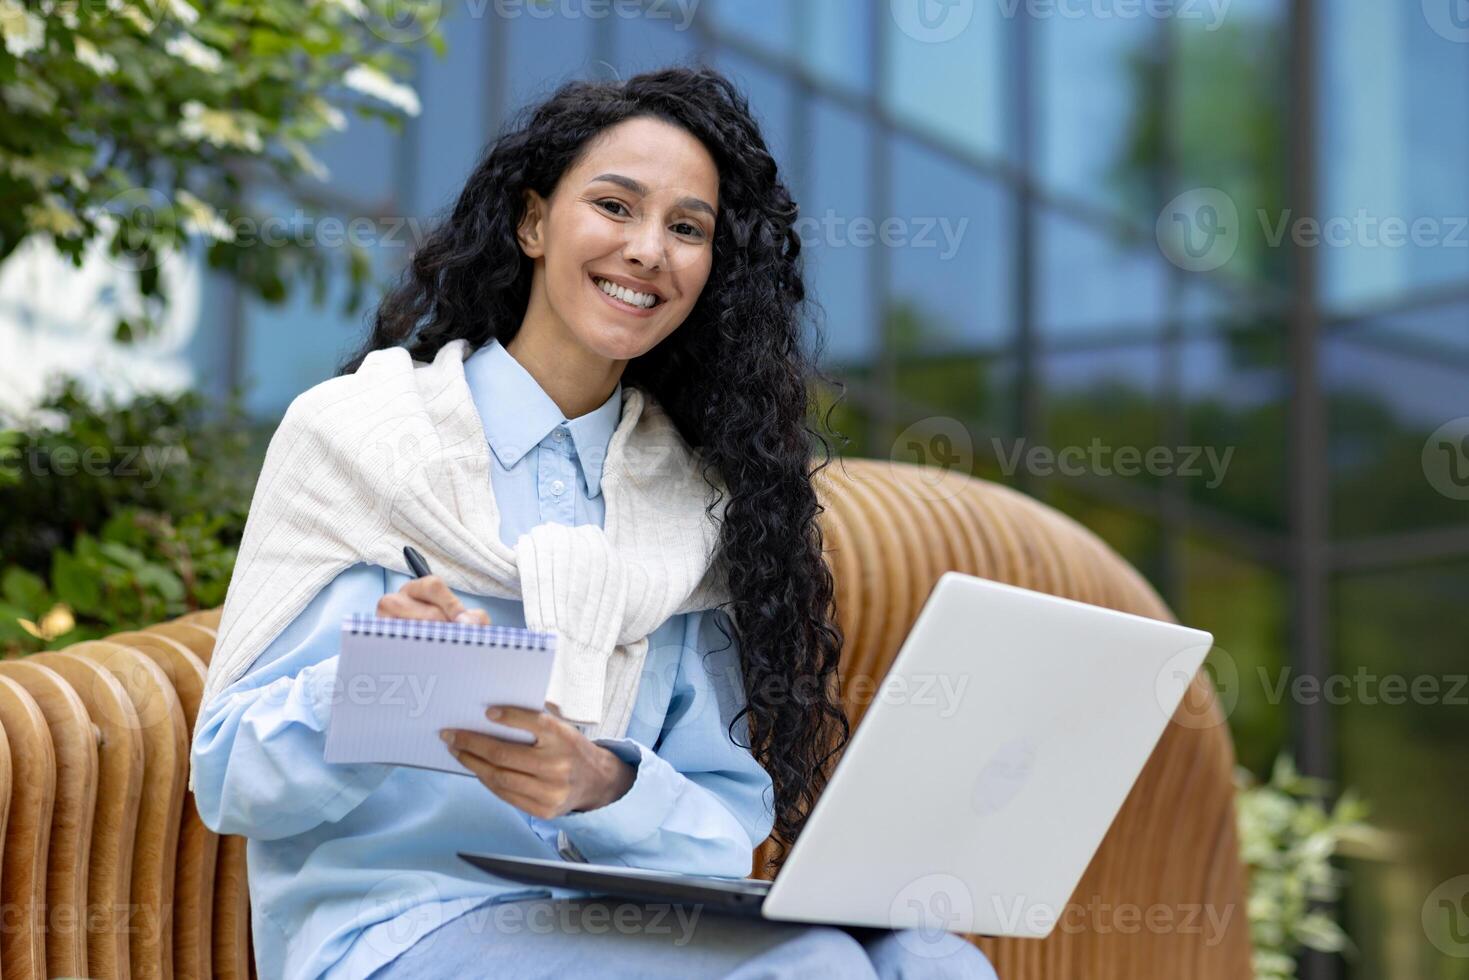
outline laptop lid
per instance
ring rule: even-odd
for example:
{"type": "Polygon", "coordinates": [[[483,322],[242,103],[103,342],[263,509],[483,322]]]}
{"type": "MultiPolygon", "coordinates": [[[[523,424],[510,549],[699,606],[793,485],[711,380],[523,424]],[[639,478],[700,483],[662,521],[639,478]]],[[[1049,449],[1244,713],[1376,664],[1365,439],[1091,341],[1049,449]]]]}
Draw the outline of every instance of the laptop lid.
{"type": "Polygon", "coordinates": [[[880,687],[851,694],[870,698],[868,711],[761,907],[770,919],[1042,938],[1052,932],[1072,893],[1213,643],[1209,633],[1052,596],[950,571],[940,576],[880,687]]]}

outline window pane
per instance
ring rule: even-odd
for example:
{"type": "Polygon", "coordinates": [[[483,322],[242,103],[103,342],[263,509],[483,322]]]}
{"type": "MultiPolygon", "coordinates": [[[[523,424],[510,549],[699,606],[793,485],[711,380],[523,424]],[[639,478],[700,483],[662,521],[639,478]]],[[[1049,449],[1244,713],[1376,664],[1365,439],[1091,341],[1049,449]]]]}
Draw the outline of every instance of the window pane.
{"type": "Polygon", "coordinates": [[[1238,282],[1284,285],[1288,280],[1289,248],[1270,245],[1265,229],[1277,224],[1286,207],[1286,161],[1290,158],[1287,116],[1289,101],[1287,34],[1282,0],[1231,3],[1225,18],[1216,25],[1201,17],[1180,17],[1171,22],[1174,47],[1167,127],[1171,137],[1176,186],[1182,191],[1200,193],[1216,189],[1226,197],[1230,211],[1217,220],[1224,231],[1234,222],[1238,232],[1219,272],[1238,282]]]}
{"type": "Polygon", "coordinates": [[[835,386],[820,386],[817,390],[817,410],[812,426],[832,440],[832,454],[867,459],[874,455],[872,443],[872,413],[860,390],[871,384],[871,373],[867,367],[853,366],[833,372],[834,379],[854,387],[841,393],[841,400],[837,402],[838,390],[835,386]],[[850,441],[846,445],[841,444],[839,436],[850,441]],[[831,408],[829,428],[827,410],[831,408]],[[831,428],[839,435],[831,435],[831,428]]]}
{"type": "Polygon", "coordinates": [[[1147,578],[1154,588],[1162,592],[1162,577],[1164,533],[1158,521],[1147,515],[1106,504],[1086,495],[1079,487],[1053,484],[1047,487],[1047,502],[1075,519],[1094,533],[1147,578]]]}
{"type": "Polygon", "coordinates": [[[398,173],[397,160],[398,138],[383,119],[363,116],[349,108],[346,112],[348,123],[344,130],[324,134],[319,142],[310,145],[310,152],[329,169],[329,178],[319,184],[309,178],[302,179],[305,186],[320,186],[328,189],[332,195],[344,197],[365,210],[391,207],[394,200],[398,173]]]}
{"type": "Polygon", "coordinates": [[[1165,316],[1166,263],[1152,238],[1128,244],[1117,239],[1115,230],[1043,210],[1038,217],[1039,253],[1037,313],[1039,327],[1046,335],[1059,338],[1135,331],[1140,327],[1159,328],[1165,316]]]}
{"type": "Polygon", "coordinates": [[[755,44],[771,52],[786,53],[790,51],[794,35],[794,5],[785,0],[715,0],[711,5],[714,24],[718,31],[755,44]]]}
{"type": "Polygon", "coordinates": [[[699,44],[691,16],[686,23],[677,4],[658,4],[648,9],[650,13],[637,17],[613,16],[612,21],[614,40],[614,63],[618,69],[616,77],[625,79],[640,72],[680,64],[695,63],[699,44]],[[655,11],[665,16],[650,16],[655,11]]]}
{"type": "Polygon", "coordinates": [[[1015,364],[1010,357],[940,355],[926,358],[907,358],[895,365],[895,389],[910,404],[925,406],[920,413],[909,411],[897,420],[900,441],[891,448],[891,458],[912,462],[932,464],[937,456],[950,458],[949,467],[973,473],[977,459],[981,469],[992,460],[991,476],[1003,475],[1002,452],[1015,432],[1015,364]],[[916,438],[926,448],[916,451],[906,440],[906,435],[916,438]]]}
{"type": "Polygon", "coordinates": [[[865,91],[871,87],[871,34],[874,22],[873,3],[879,2],[886,8],[887,0],[803,0],[793,5],[799,19],[797,27],[798,54],[806,68],[823,80],[848,88],[865,91]]]}
{"type": "Polygon", "coordinates": [[[605,77],[606,66],[593,66],[595,32],[601,22],[582,15],[570,16],[566,13],[581,13],[574,7],[528,3],[509,7],[516,14],[496,20],[495,27],[509,31],[505,46],[507,69],[504,74],[509,90],[505,105],[510,114],[527,104],[539,101],[550,95],[562,82],[575,78],[605,77]]]}
{"type": "Polygon", "coordinates": [[[1231,555],[1219,542],[1191,536],[1182,542],[1183,592],[1177,612],[1182,623],[1213,633],[1216,643],[1207,663],[1234,743],[1238,762],[1266,779],[1272,764],[1289,739],[1289,702],[1273,695],[1288,664],[1287,582],[1278,571],[1231,555]]]}
{"type": "MultiPolygon", "coordinates": [[[[1012,197],[1002,185],[956,165],[905,139],[892,142],[891,215],[869,216],[864,233],[867,241],[875,238],[890,262],[889,335],[898,352],[932,350],[954,343],[996,349],[1014,343],[1013,295],[1015,250],[1011,246],[1014,223],[1012,197]]],[[[842,233],[855,237],[858,229],[852,226],[842,233]]]]}
{"type": "Polygon", "coordinates": [[[728,49],[720,49],[714,59],[715,67],[726,74],[747,97],[764,139],[789,185],[791,175],[788,169],[794,164],[790,151],[790,140],[794,103],[790,82],[753,61],[728,49]]]}
{"type": "Polygon", "coordinates": [[[995,158],[1008,154],[1006,107],[1007,26],[1014,26],[1002,17],[1001,5],[985,3],[934,5],[912,3],[891,5],[892,16],[882,19],[888,90],[880,94],[885,108],[904,124],[919,127],[972,152],[995,158]],[[936,21],[926,23],[920,19],[921,11],[941,11],[936,21]]]}
{"type": "Polygon", "coordinates": [[[1321,214],[1337,223],[1339,245],[1321,249],[1322,288],[1329,305],[1350,309],[1427,286],[1469,279],[1469,185],[1463,169],[1469,156],[1469,114],[1463,111],[1462,93],[1469,92],[1469,47],[1451,21],[1460,0],[1394,4],[1362,0],[1341,0],[1320,6],[1321,89],[1331,97],[1323,99],[1320,124],[1321,214]],[[1374,70],[1362,71],[1369,58],[1374,70]]]}
{"type": "Polygon", "coordinates": [[[1432,568],[1400,569],[1342,578],[1333,593],[1336,692],[1321,691],[1335,715],[1339,749],[1340,787],[1357,791],[1371,807],[1370,823],[1404,845],[1375,860],[1350,862],[1344,926],[1363,953],[1350,959],[1350,977],[1361,978],[1463,976],[1464,955],[1462,890],[1435,897],[1435,889],[1469,870],[1469,835],[1465,835],[1463,815],[1469,811],[1469,713],[1466,708],[1464,637],[1469,635],[1469,566],[1461,562],[1432,568]],[[1425,919],[1459,927],[1457,937],[1446,928],[1425,942],[1425,919]]]}
{"type": "Polygon", "coordinates": [[[1279,332],[1267,323],[1256,328],[1242,328],[1191,338],[1182,345],[1181,396],[1184,402],[1186,443],[1200,448],[1203,476],[1185,481],[1192,502],[1269,529],[1284,530],[1288,511],[1287,404],[1288,391],[1279,332]]]}
{"type": "Polygon", "coordinates": [[[1036,133],[1040,179],[1051,189],[1152,221],[1154,206],[1147,182],[1154,171],[1145,135],[1149,114],[1156,113],[1157,93],[1147,68],[1154,63],[1159,36],[1157,20],[1145,17],[1047,17],[1034,18],[1032,30],[1036,49],[1033,83],[1039,104],[1036,133]]]}
{"type": "Polygon", "coordinates": [[[1044,394],[1044,446],[1036,444],[1031,469],[1033,475],[1066,483],[1121,479],[1156,485],[1170,466],[1160,463],[1161,415],[1161,356],[1158,347],[1148,344],[1044,355],[1041,387],[1044,394]]]}
{"type": "Polygon", "coordinates": [[[482,151],[487,129],[489,71],[486,65],[486,21],[472,16],[466,7],[450,7],[440,28],[449,39],[443,59],[426,49],[419,53],[416,82],[422,105],[410,149],[414,156],[414,188],[409,205],[413,214],[424,216],[453,203],[482,151]]]}
{"type": "MultiPolygon", "coordinates": [[[[1427,444],[1431,436],[1453,420],[1469,415],[1469,363],[1370,341],[1372,333],[1358,338],[1353,328],[1335,335],[1323,345],[1323,371],[1330,401],[1331,514],[1333,533],[1345,537],[1463,523],[1469,486],[1469,456],[1461,444],[1469,429],[1444,431],[1434,447],[1427,444]]],[[[1378,330],[1392,336],[1390,326],[1378,330]]]]}
{"type": "Polygon", "coordinates": [[[847,111],[826,100],[818,99],[812,104],[812,128],[810,136],[811,174],[799,201],[802,249],[810,293],[824,310],[823,322],[827,360],[834,363],[868,360],[874,356],[877,342],[875,317],[869,286],[874,249],[854,246],[849,235],[828,232],[839,220],[848,226],[857,217],[871,215],[871,125],[862,116],[847,111]]]}

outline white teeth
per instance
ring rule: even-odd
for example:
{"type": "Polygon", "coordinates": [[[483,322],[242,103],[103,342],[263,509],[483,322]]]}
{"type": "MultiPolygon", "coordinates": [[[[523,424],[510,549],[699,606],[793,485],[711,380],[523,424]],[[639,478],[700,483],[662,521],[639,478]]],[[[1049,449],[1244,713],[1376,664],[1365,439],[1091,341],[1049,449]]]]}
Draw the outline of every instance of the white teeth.
{"type": "Polygon", "coordinates": [[[599,277],[594,277],[594,282],[604,292],[634,306],[649,308],[657,302],[657,297],[652,295],[631,290],[599,277]]]}

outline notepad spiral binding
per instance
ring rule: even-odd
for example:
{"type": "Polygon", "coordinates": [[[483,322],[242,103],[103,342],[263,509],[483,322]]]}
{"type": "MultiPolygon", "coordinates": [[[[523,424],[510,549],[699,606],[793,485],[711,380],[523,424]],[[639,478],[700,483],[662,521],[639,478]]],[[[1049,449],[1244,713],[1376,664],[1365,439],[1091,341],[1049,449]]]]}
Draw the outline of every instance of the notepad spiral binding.
{"type": "Polygon", "coordinates": [[[341,628],[344,632],[360,635],[388,636],[431,641],[519,649],[554,650],[556,633],[508,626],[469,624],[443,621],[406,619],[355,613],[344,617],[341,628]]]}

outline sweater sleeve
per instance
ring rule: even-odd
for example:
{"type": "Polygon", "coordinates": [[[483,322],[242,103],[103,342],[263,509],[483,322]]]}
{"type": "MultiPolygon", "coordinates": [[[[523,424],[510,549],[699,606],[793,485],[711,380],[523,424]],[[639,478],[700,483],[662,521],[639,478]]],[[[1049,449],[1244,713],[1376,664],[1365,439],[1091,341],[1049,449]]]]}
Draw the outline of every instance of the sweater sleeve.
{"type": "MultiPolygon", "coordinates": [[[[688,613],[684,642],[665,721],[653,747],[630,738],[600,738],[595,740],[635,768],[635,781],[623,796],[601,808],[564,814],[545,823],[564,831],[579,853],[589,861],[699,874],[741,877],[750,875],[754,850],[768,835],[775,820],[770,802],[771,779],[746,748],[730,739],[729,723],[746,702],[733,626],[721,610],[688,613]]],[[[733,728],[741,743],[749,741],[744,718],[733,728]]]]}
{"type": "Polygon", "coordinates": [[[384,570],[361,562],[344,570],[313,598],[300,614],[269,644],[245,674],[214,697],[197,726],[191,748],[196,803],[203,823],[215,832],[268,840],[292,836],[341,819],[362,801],[392,772],[393,766],[375,763],[344,765],[324,762],[325,735],[335,688],[341,620],[347,613],[372,611],[385,591],[384,570]]]}

